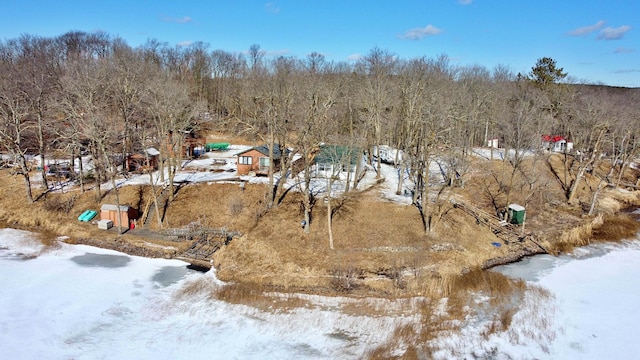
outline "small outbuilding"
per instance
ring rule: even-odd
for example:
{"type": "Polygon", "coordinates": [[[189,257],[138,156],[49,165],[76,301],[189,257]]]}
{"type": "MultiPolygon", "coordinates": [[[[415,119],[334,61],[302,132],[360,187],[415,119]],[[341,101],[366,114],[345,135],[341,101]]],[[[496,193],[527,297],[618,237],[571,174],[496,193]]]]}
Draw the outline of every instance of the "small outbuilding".
{"type": "Polygon", "coordinates": [[[542,148],[549,151],[556,152],[569,152],[573,150],[573,142],[569,140],[562,136],[556,135],[542,135],[541,142],[542,140],[542,148]]]}
{"type": "Polygon", "coordinates": [[[111,204],[102,204],[100,211],[100,220],[111,220],[115,227],[120,225],[125,228],[129,229],[134,220],[138,219],[138,211],[130,206],[122,205],[120,207],[120,221],[118,221],[118,206],[111,204]]]}
{"type": "Polygon", "coordinates": [[[147,148],[144,152],[132,154],[128,155],[125,162],[125,166],[128,172],[139,172],[153,170],[158,170],[158,165],[160,152],[154,148],[147,148]]]}
{"type": "Polygon", "coordinates": [[[526,212],[524,207],[518,204],[511,204],[508,206],[507,213],[507,219],[509,223],[514,224],[519,224],[517,225],[524,224],[524,223],[526,219],[526,212]]]}
{"type": "Polygon", "coordinates": [[[395,165],[399,164],[402,160],[404,155],[402,150],[396,149],[388,145],[382,145],[378,146],[373,146],[373,157],[377,159],[379,153],[379,160],[383,163],[388,164],[395,165]]]}

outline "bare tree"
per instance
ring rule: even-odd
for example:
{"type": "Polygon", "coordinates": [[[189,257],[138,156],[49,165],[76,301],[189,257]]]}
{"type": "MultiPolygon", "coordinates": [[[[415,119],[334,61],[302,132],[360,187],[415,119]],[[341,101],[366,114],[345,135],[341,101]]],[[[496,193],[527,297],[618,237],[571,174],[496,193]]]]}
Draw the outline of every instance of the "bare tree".
{"type": "Polygon", "coordinates": [[[506,178],[506,182],[502,184],[506,191],[505,208],[509,205],[515,185],[516,176],[518,173],[525,174],[525,170],[523,164],[528,157],[535,157],[537,148],[540,143],[541,130],[544,118],[543,115],[540,94],[533,88],[524,82],[519,82],[513,90],[514,91],[507,103],[508,109],[499,125],[504,138],[505,152],[503,164],[503,170],[507,173],[506,178]]]}
{"type": "MultiPolygon", "coordinates": [[[[304,224],[304,233],[309,233],[312,220],[311,214],[315,199],[312,189],[312,168],[315,163],[314,159],[319,152],[321,143],[325,142],[331,132],[331,126],[336,124],[337,113],[333,110],[340,92],[340,83],[324,81],[323,77],[313,72],[307,72],[304,77],[300,78],[296,104],[294,130],[297,135],[294,145],[294,151],[301,156],[299,163],[300,171],[303,175],[303,180],[299,183],[303,194],[304,224]]],[[[322,76],[330,76],[328,72],[322,76]]]]}
{"type": "Polygon", "coordinates": [[[591,170],[601,153],[603,140],[611,125],[608,120],[606,100],[595,97],[584,98],[584,102],[577,109],[579,125],[575,133],[575,144],[579,153],[575,158],[577,164],[577,168],[575,178],[568,187],[567,194],[567,203],[574,204],[575,202],[577,191],[586,172],[591,170]]]}
{"type": "Polygon", "coordinates": [[[396,61],[396,56],[389,52],[376,47],[358,61],[356,69],[360,76],[361,84],[360,106],[371,127],[373,139],[372,145],[375,145],[377,150],[376,157],[378,158],[377,167],[377,177],[380,177],[380,171],[381,167],[379,150],[382,143],[382,126],[387,122],[390,115],[390,110],[393,106],[393,98],[389,96],[392,84],[391,78],[395,71],[396,61]]]}
{"type": "Polygon", "coordinates": [[[40,158],[43,187],[48,188],[45,166],[45,159],[47,151],[47,140],[51,138],[49,132],[52,122],[52,115],[49,108],[50,100],[59,90],[59,79],[61,75],[61,65],[59,61],[58,50],[53,40],[47,38],[23,35],[16,41],[11,43],[14,48],[16,71],[17,89],[29,106],[29,116],[34,124],[33,128],[37,141],[37,150],[40,158]]]}
{"type": "Polygon", "coordinates": [[[436,155],[437,149],[446,149],[451,147],[450,137],[452,124],[450,123],[451,91],[453,87],[452,74],[446,56],[441,56],[436,59],[430,59],[424,58],[413,60],[401,74],[401,103],[400,108],[404,114],[406,130],[404,132],[406,139],[405,153],[408,158],[410,178],[413,184],[412,204],[418,209],[425,233],[434,230],[443,213],[443,208],[440,204],[440,198],[444,193],[444,188],[436,189],[431,188],[430,167],[436,155]],[[435,197],[431,196],[431,191],[435,189],[435,197]]]}
{"type": "Polygon", "coordinates": [[[161,144],[159,148],[160,154],[160,181],[165,182],[165,173],[168,178],[169,198],[172,202],[175,191],[174,182],[176,173],[182,166],[184,136],[190,131],[194,129],[195,118],[203,111],[203,104],[197,102],[195,103],[190,100],[187,87],[183,84],[170,78],[159,71],[150,81],[148,90],[146,94],[145,103],[152,121],[156,139],[161,144]]]}
{"type": "Polygon", "coordinates": [[[119,136],[121,143],[121,155],[123,159],[135,150],[139,149],[141,141],[136,137],[142,124],[142,103],[147,87],[146,81],[149,77],[147,64],[143,62],[140,55],[119,39],[115,39],[113,46],[113,56],[107,64],[108,68],[109,92],[108,96],[114,110],[121,123],[122,132],[119,136]]]}
{"type": "Polygon", "coordinates": [[[27,160],[27,153],[29,150],[25,141],[26,134],[32,130],[28,117],[30,108],[27,99],[24,98],[18,88],[16,80],[13,76],[17,73],[12,67],[12,61],[5,57],[4,49],[0,49],[2,53],[0,65],[0,72],[4,74],[0,79],[0,148],[10,153],[13,158],[14,168],[14,174],[22,176],[24,181],[26,198],[29,203],[33,203],[30,175],[31,167],[27,160]]]}

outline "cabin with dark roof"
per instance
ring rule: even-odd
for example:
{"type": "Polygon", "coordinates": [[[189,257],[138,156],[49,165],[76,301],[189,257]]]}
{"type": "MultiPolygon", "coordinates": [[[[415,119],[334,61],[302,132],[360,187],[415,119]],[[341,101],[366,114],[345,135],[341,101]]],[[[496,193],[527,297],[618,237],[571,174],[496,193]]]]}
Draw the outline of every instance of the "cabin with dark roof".
{"type": "Polygon", "coordinates": [[[279,144],[275,144],[272,157],[269,154],[269,147],[266,145],[257,146],[236,154],[237,158],[237,171],[238,175],[268,175],[270,163],[273,162],[275,172],[280,169],[282,154],[279,144]]]}

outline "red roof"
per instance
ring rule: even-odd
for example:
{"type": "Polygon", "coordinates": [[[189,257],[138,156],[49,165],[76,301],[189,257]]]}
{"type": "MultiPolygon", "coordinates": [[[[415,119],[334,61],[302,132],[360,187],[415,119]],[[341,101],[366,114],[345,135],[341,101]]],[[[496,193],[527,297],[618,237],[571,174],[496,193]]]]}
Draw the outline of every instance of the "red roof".
{"type": "Polygon", "coordinates": [[[551,136],[553,135],[542,135],[542,141],[547,142],[555,143],[559,141],[564,140],[567,142],[571,142],[562,136],[557,135],[551,136]]]}

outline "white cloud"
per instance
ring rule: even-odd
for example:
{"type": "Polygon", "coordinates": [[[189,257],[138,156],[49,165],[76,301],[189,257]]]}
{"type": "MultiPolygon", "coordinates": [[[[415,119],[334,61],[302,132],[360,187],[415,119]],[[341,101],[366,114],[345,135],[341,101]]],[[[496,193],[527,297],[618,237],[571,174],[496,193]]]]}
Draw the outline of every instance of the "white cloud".
{"type": "Polygon", "coordinates": [[[276,14],[280,12],[280,8],[274,3],[270,2],[265,5],[265,9],[267,12],[276,14]]]}
{"type": "Polygon", "coordinates": [[[640,73],[640,69],[621,69],[613,72],[615,74],[627,74],[640,73]]]}
{"type": "Polygon", "coordinates": [[[265,56],[271,56],[275,57],[282,56],[289,54],[290,51],[287,49],[279,49],[275,50],[271,50],[265,51],[265,56]]]}
{"type": "Polygon", "coordinates": [[[177,43],[177,46],[182,47],[187,47],[193,44],[193,41],[187,40],[177,43]]]}
{"type": "Polygon", "coordinates": [[[361,54],[355,53],[350,55],[347,58],[347,60],[352,61],[358,61],[362,56],[361,54]]]}
{"type": "Polygon", "coordinates": [[[474,1],[472,0],[458,0],[458,3],[462,5],[469,5],[474,1]]]}
{"type": "Polygon", "coordinates": [[[411,29],[402,34],[399,35],[399,38],[404,39],[419,40],[427,36],[438,35],[443,31],[435,27],[430,24],[423,28],[417,28],[411,29]]]}
{"type": "Polygon", "coordinates": [[[619,54],[623,54],[636,52],[634,51],[636,50],[627,48],[620,47],[616,49],[615,48],[614,53],[619,54]]]}
{"type": "Polygon", "coordinates": [[[614,71],[614,73],[621,74],[635,73],[640,72],[640,69],[619,69],[621,70],[614,71]]]}
{"type": "Polygon", "coordinates": [[[567,34],[573,36],[580,36],[589,34],[600,29],[604,26],[605,22],[601,20],[596,23],[596,24],[588,26],[577,28],[568,32],[567,34]]]}
{"type": "Polygon", "coordinates": [[[631,26],[625,25],[624,25],[617,28],[613,28],[609,27],[606,28],[601,30],[598,36],[599,41],[600,40],[614,40],[621,39],[627,32],[631,30],[631,26]]]}
{"type": "Polygon", "coordinates": [[[168,22],[173,22],[182,24],[184,23],[188,23],[192,22],[192,18],[189,16],[185,16],[180,18],[164,17],[163,20],[163,21],[168,22]]]}

